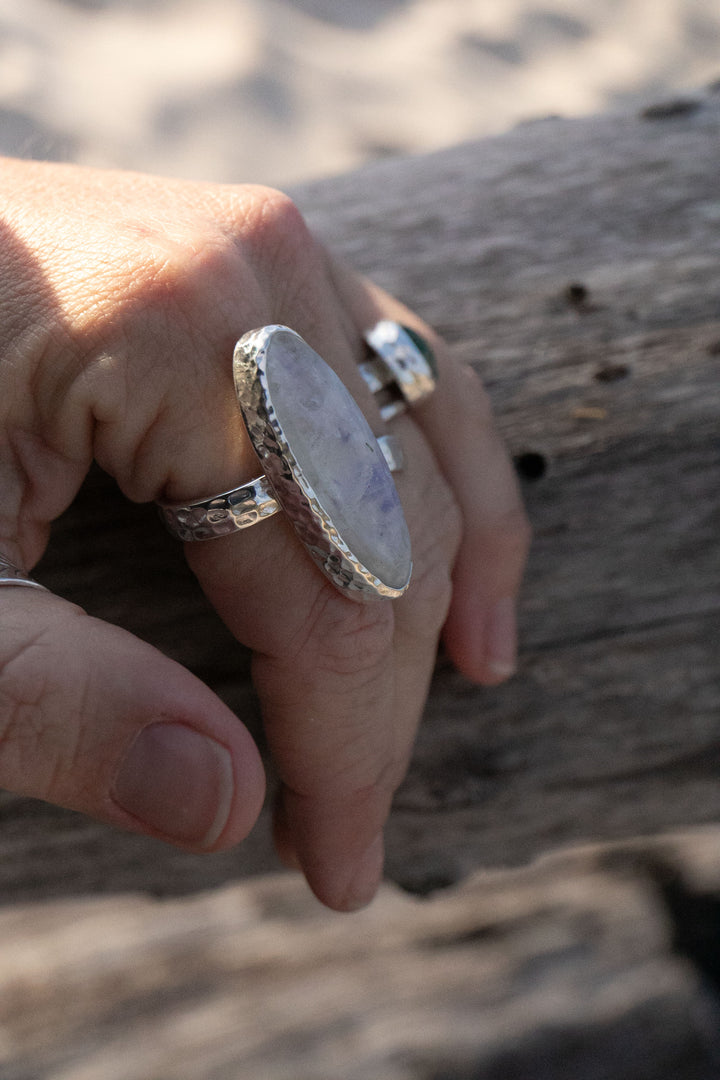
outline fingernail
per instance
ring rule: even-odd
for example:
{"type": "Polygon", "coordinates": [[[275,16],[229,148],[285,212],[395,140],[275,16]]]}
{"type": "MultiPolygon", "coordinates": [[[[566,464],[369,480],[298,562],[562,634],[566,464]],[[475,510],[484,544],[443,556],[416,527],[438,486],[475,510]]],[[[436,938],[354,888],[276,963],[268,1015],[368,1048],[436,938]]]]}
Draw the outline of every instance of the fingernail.
{"type": "Polygon", "coordinates": [[[362,855],[355,868],[345,895],[345,908],[349,911],[356,911],[368,905],[376,894],[382,875],[384,860],[384,840],[381,832],[362,855]]]}
{"type": "Polygon", "coordinates": [[[515,672],[517,660],[517,631],[516,604],[513,597],[505,597],[496,602],[490,613],[486,629],[486,662],[490,670],[500,679],[506,679],[515,672]]]}
{"type": "Polygon", "coordinates": [[[126,811],[170,840],[210,847],[219,837],[227,821],[232,803],[234,783],[232,764],[229,752],[214,740],[183,724],[157,722],[145,727],[135,739],[117,773],[112,794],[116,802],[126,811]]]}

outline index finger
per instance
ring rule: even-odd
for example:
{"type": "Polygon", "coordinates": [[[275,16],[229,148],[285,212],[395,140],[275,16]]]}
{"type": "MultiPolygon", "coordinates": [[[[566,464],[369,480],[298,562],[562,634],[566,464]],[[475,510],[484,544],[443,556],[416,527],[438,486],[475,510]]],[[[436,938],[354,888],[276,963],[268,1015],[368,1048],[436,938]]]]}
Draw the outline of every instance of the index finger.
{"type": "Polygon", "coordinates": [[[280,514],[243,535],[228,537],[190,549],[189,559],[211,601],[236,637],[254,649],[253,679],[259,696],[268,745],[286,794],[285,808],[292,831],[292,846],[312,888],[323,902],[336,909],[355,908],[368,900],[377,886],[382,862],[363,872],[362,860],[381,832],[394,784],[385,785],[394,757],[394,679],[392,645],[394,615],[390,601],[360,605],[340,595],[311,562],[280,514]]]}

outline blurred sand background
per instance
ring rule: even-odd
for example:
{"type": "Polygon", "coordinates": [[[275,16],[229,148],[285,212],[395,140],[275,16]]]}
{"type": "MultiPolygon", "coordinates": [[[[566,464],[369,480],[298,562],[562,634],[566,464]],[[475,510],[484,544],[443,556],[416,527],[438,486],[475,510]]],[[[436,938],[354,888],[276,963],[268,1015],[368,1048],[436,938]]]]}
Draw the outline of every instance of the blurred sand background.
{"type": "Polygon", "coordinates": [[[720,0],[0,0],[0,152],[24,156],[45,157],[224,181],[260,181],[283,187],[307,178],[346,170],[380,156],[428,150],[505,129],[522,121],[549,114],[572,115],[634,107],[700,87],[720,78],[720,0]]]}

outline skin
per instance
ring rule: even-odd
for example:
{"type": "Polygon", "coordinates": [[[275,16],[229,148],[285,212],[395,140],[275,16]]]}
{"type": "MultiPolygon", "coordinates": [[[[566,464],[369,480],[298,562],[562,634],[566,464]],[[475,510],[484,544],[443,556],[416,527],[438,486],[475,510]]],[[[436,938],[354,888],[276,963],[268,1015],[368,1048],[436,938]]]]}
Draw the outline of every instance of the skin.
{"type": "MultiPolygon", "coordinates": [[[[206,593],[238,640],[253,649],[253,672],[269,744],[283,786],[276,810],[276,844],[283,859],[300,867],[318,898],[336,910],[353,910],[372,899],[382,871],[382,828],[405,769],[426,697],[441,632],[450,657],[467,678],[490,686],[511,674],[515,661],[515,604],[530,537],[510,461],[494,425],[486,394],[472,371],[456,362],[432,331],[393,298],[330,259],[287,196],[262,187],[209,185],[5,159],[0,166],[0,553],[30,570],[47,546],[49,524],[71,503],[94,457],[131,500],[188,501],[250,481],[259,471],[235,402],[230,361],[235,341],[243,332],[272,322],[292,326],[325,358],[348,386],[378,435],[388,429],[357,371],[363,329],[385,316],[411,324],[430,340],[438,356],[441,377],[432,399],[388,425],[403,443],[408,466],[396,479],[413,543],[414,570],[411,588],[401,600],[359,604],[339,594],[313,566],[282,513],[243,533],[186,548],[188,560],[206,593]]],[[[252,827],[264,799],[264,775],[258,752],[243,724],[194,676],[149,646],[51,594],[19,587],[0,588],[0,786],[85,812],[119,827],[156,835],[194,851],[225,849],[243,840],[252,827]],[[120,778],[123,762],[146,732],[168,724],[213,738],[231,781],[220,816],[203,835],[177,836],[129,811],[120,778]]]]}

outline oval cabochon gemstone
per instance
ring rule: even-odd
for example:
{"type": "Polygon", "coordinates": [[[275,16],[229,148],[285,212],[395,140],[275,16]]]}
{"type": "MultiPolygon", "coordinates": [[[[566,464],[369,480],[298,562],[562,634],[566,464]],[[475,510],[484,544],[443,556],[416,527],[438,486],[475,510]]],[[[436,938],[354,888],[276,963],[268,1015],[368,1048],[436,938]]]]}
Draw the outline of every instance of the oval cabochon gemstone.
{"type": "Polygon", "coordinates": [[[292,331],[280,329],[274,332],[266,346],[264,367],[269,399],[285,439],[307,483],[311,488],[326,517],[358,562],[391,589],[401,589],[406,585],[411,569],[411,548],[409,535],[398,493],[382,452],[366,419],[342,381],[317,353],[292,331]]]}

